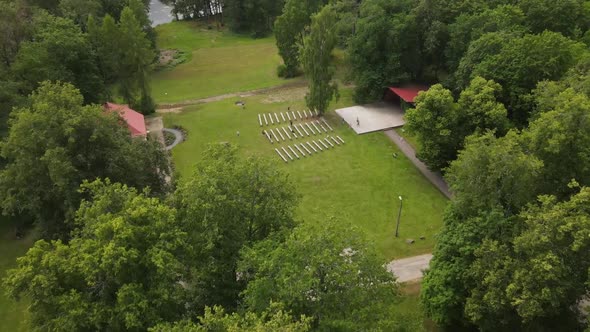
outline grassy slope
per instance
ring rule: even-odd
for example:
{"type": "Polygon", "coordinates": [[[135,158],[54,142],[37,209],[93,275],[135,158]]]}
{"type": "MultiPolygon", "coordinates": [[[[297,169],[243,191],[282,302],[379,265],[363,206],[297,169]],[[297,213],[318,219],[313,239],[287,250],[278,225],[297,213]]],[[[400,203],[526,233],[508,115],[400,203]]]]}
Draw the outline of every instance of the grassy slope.
{"type": "MultiPolygon", "coordinates": [[[[233,99],[189,107],[181,114],[166,114],[164,121],[167,126],[180,125],[189,131],[188,140],[173,150],[174,161],[179,172],[183,175],[189,175],[192,167],[207,144],[213,142],[236,142],[244,153],[256,153],[270,157],[293,178],[302,196],[298,211],[299,218],[306,222],[320,223],[331,217],[352,222],[362,227],[387,259],[392,259],[431,251],[434,244],[434,236],[441,226],[442,214],[446,200],[415,168],[405,157],[393,158],[392,153],[400,151],[381,133],[358,136],[332,112],[327,116],[331,124],[346,142],[344,146],[301,160],[286,164],[280,160],[271,144],[262,136],[257,117],[258,112],[277,112],[286,110],[288,105],[295,109],[303,109],[303,101],[300,97],[290,102],[268,103],[269,96],[257,96],[244,99],[248,105],[245,110],[235,106],[233,99]],[[398,195],[404,196],[404,203],[399,238],[393,237],[399,204],[398,195]],[[417,239],[413,246],[405,243],[406,238],[417,239]],[[418,240],[423,234],[427,240],[418,240]],[[240,130],[240,136],[235,135],[240,130]]],[[[350,91],[344,89],[341,101],[336,106],[351,105],[350,91]]]]}
{"type": "Polygon", "coordinates": [[[172,69],[159,71],[153,74],[151,83],[154,97],[157,103],[171,103],[207,97],[234,92],[244,91],[275,86],[289,82],[276,76],[276,68],[281,62],[276,49],[274,38],[254,39],[224,31],[209,30],[201,24],[194,22],[174,22],[157,27],[158,39],[158,48],[163,49],[178,49],[189,53],[189,61],[172,69]]]}
{"type": "MultiPolygon", "coordinates": [[[[17,257],[22,256],[32,245],[34,236],[30,234],[23,239],[17,240],[14,236],[14,227],[11,221],[4,217],[0,221],[0,278],[3,278],[6,270],[15,266],[17,257]]],[[[28,301],[24,300],[16,302],[6,297],[5,291],[0,282],[0,331],[28,331],[27,327],[28,313],[26,309],[28,305],[28,301]]]]}

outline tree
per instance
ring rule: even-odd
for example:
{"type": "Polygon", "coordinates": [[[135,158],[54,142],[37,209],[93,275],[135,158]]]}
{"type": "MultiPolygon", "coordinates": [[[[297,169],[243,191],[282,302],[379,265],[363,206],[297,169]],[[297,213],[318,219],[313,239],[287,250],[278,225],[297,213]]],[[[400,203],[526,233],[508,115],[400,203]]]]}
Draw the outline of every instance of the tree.
{"type": "Polygon", "coordinates": [[[118,72],[118,81],[121,95],[126,102],[143,113],[148,114],[155,111],[155,104],[151,97],[151,90],[149,86],[148,72],[151,64],[154,58],[154,53],[146,36],[132,10],[127,6],[122,13],[118,28],[118,36],[113,36],[120,47],[118,54],[119,58],[117,66],[118,72]]]}
{"type": "Polygon", "coordinates": [[[553,96],[551,109],[539,114],[537,119],[531,122],[528,128],[523,131],[522,138],[523,144],[544,163],[543,176],[543,193],[554,195],[561,199],[572,194],[572,189],[567,187],[571,180],[575,180],[584,186],[590,185],[590,100],[587,95],[575,92],[572,88],[568,89],[553,96]]]}
{"type": "Polygon", "coordinates": [[[115,114],[106,115],[100,106],[82,106],[83,101],[79,91],[69,84],[44,82],[29,98],[28,107],[17,109],[11,115],[9,135],[3,143],[1,152],[7,163],[6,167],[0,172],[0,203],[5,213],[26,213],[34,217],[43,230],[45,236],[67,238],[72,227],[71,220],[82,199],[78,189],[82,181],[106,178],[141,189],[150,187],[154,194],[162,194],[168,189],[164,178],[169,175],[168,161],[158,142],[131,138],[127,128],[115,114]]]}
{"type": "Polygon", "coordinates": [[[17,299],[24,296],[31,300],[30,309],[32,326],[40,330],[64,331],[113,330],[144,330],[161,322],[170,322],[181,318],[185,309],[186,291],[182,285],[185,258],[191,249],[185,227],[175,219],[175,211],[158,200],[127,186],[99,180],[82,186],[82,191],[89,200],[84,200],[76,214],[75,223],[80,227],[70,242],[39,240],[23,257],[19,258],[15,269],[9,271],[4,284],[10,296],[17,299]]]}
{"type": "Polygon", "coordinates": [[[503,104],[496,99],[501,93],[503,87],[491,80],[486,80],[480,77],[476,77],[471,82],[469,86],[461,92],[458,102],[458,106],[460,111],[460,120],[467,136],[477,132],[483,133],[487,130],[494,130],[498,136],[504,135],[507,131],[510,125],[507,115],[507,111],[503,104]]]}
{"type": "Polygon", "coordinates": [[[204,316],[199,317],[199,324],[189,321],[182,321],[172,324],[163,324],[149,330],[153,332],[207,332],[211,331],[244,332],[257,332],[270,331],[293,332],[303,332],[310,331],[310,319],[303,316],[297,321],[288,313],[280,309],[279,305],[273,305],[269,311],[259,315],[251,312],[247,312],[242,315],[236,313],[230,314],[226,314],[224,308],[217,306],[213,308],[206,307],[204,316]]]}
{"type": "Polygon", "coordinates": [[[305,33],[305,27],[311,23],[311,16],[326,4],[327,0],[308,0],[304,1],[298,0],[286,0],[282,14],[278,16],[274,24],[274,31],[279,54],[282,58],[284,63],[284,75],[286,78],[297,76],[300,64],[299,59],[299,49],[303,44],[305,33]]]}
{"type": "Polygon", "coordinates": [[[471,277],[469,273],[475,260],[475,252],[485,238],[498,239],[512,236],[515,230],[514,217],[521,209],[534,200],[539,190],[538,185],[543,164],[535,157],[527,153],[521,144],[517,132],[511,131],[505,136],[497,139],[491,131],[483,135],[469,137],[457,160],[453,161],[446,174],[446,178],[455,196],[444,217],[444,226],[439,235],[433,259],[422,283],[421,301],[427,314],[438,324],[450,326],[470,324],[464,313],[466,301],[477,280],[471,277]]]}
{"type": "Polygon", "coordinates": [[[504,329],[519,330],[579,330],[581,316],[578,311],[578,304],[588,291],[588,270],[590,266],[588,231],[590,224],[590,190],[586,186],[566,201],[560,203],[555,196],[543,196],[539,198],[539,204],[532,205],[520,214],[517,222],[519,231],[514,237],[500,238],[489,238],[476,252],[476,260],[469,272],[477,282],[471,290],[466,307],[466,315],[480,328],[490,330],[504,329]]]}
{"type": "Polygon", "coordinates": [[[276,17],[280,14],[285,0],[225,0],[224,14],[231,29],[237,32],[250,32],[255,37],[262,37],[268,34],[272,31],[273,23],[276,17]]]}
{"type": "Polygon", "coordinates": [[[465,131],[461,126],[458,106],[454,101],[451,92],[439,84],[435,84],[428,91],[420,93],[416,99],[416,107],[407,111],[406,116],[406,126],[408,130],[416,135],[422,146],[416,155],[425,162],[428,167],[435,170],[440,170],[446,167],[450,161],[454,160],[465,136],[465,131]]]}
{"type": "Polygon", "coordinates": [[[363,2],[360,9],[360,17],[357,23],[354,35],[350,39],[348,51],[352,77],[356,85],[354,93],[354,100],[361,103],[373,101],[383,96],[384,89],[392,84],[396,84],[411,79],[422,79],[422,59],[419,36],[419,29],[414,15],[408,12],[412,8],[410,2],[401,1],[369,0],[363,2]]]}
{"type": "MultiPolygon", "coordinates": [[[[513,121],[520,126],[524,126],[527,122],[532,108],[530,94],[538,82],[545,80],[558,80],[577,62],[584,51],[582,45],[574,42],[558,33],[546,31],[538,35],[525,35],[520,38],[497,40],[500,47],[494,52],[482,53],[483,49],[472,51],[483,55],[481,61],[470,64],[463,64],[459,66],[473,67],[470,78],[478,76],[493,80],[501,85],[503,89],[500,99],[506,106],[513,121]]],[[[473,43],[470,48],[474,47],[473,43]]]]}
{"type": "Polygon", "coordinates": [[[573,37],[588,29],[588,13],[584,6],[584,0],[563,0],[558,2],[554,2],[547,0],[519,0],[518,5],[526,15],[526,23],[530,28],[533,33],[541,33],[546,30],[557,32],[569,37],[573,37]]]}
{"type": "Polygon", "coordinates": [[[336,21],[336,16],[331,6],[326,6],[317,14],[313,16],[310,34],[304,38],[303,48],[301,50],[301,59],[305,73],[309,80],[309,91],[306,95],[306,105],[312,110],[317,110],[320,114],[324,114],[327,110],[329,103],[335,95],[338,99],[338,91],[336,83],[332,81],[335,69],[332,60],[332,54],[333,50],[336,45],[336,35],[333,27],[336,21]]]}
{"type": "Polygon", "coordinates": [[[462,58],[466,53],[471,42],[476,40],[486,33],[502,31],[523,34],[527,31],[523,25],[525,18],[524,14],[519,7],[511,5],[505,5],[472,14],[462,14],[448,27],[449,35],[449,41],[445,49],[445,55],[447,59],[447,66],[451,72],[456,70],[462,58]]]}
{"type": "Polygon", "coordinates": [[[63,16],[69,18],[80,26],[85,28],[89,16],[101,16],[102,10],[102,3],[98,0],[60,0],[59,6],[59,10],[63,16]]]}
{"type": "Polygon", "coordinates": [[[297,199],[292,182],[267,161],[258,157],[240,158],[236,146],[220,144],[209,147],[198,164],[192,177],[179,184],[174,196],[174,203],[178,211],[179,218],[189,224],[191,241],[197,249],[193,260],[199,263],[188,282],[192,300],[191,304],[195,313],[201,313],[205,306],[221,305],[229,311],[236,308],[239,292],[244,288],[244,281],[236,275],[238,256],[243,247],[252,245],[269,237],[280,238],[294,226],[294,215],[297,199]]]}
{"type": "Polygon", "coordinates": [[[40,82],[47,80],[69,82],[79,88],[86,102],[102,102],[105,89],[94,60],[94,56],[86,35],[71,20],[46,14],[36,15],[35,28],[32,40],[23,42],[11,68],[16,78],[22,82],[24,86],[22,93],[26,95],[34,90],[40,82]]]}
{"type": "Polygon", "coordinates": [[[17,54],[20,48],[21,42],[31,37],[32,30],[33,13],[21,2],[8,2],[0,1],[0,68],[9,68],[17,54]]]}
{"type": "Polygon", "coordinates": [[[360,233],[352,226],[332,221],[325,224],[302,224],[282,243],[277,243],[271,240],[262,242],[244,251],[240,265],[240,274],[249,281],[246,290],[242,293],[244,309],[255,312],[265,312],[274,301],[284,304],[285,308],[296,316],[304,315],[313,319],[313,327],[319,330],[333,330],[354,331],[379,328],[383,320],[387,321],[392,318],[385,314],[398,293],[394,278],[383,266],[383,261],[360,233]]]}

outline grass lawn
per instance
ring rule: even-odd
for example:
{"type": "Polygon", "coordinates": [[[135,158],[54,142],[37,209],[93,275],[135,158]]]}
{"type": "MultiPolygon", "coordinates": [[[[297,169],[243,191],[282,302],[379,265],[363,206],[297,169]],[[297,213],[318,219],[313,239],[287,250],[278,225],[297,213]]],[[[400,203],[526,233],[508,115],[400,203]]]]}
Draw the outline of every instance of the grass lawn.
{"type": "MultiPolygon", "coordinates": [[[[302,197],[298,210],[298,217],[305,222],[321,223],[332,217],[358,225],[365,231],[387,260],[430,252],[435,242],[434,236],[441,227],[443,210],[447,202],[446,198],[425,179],[411,163],[383,133],[376,133],[357,136],[333,111],[326,115],[328,120],[338,135],[346,141],[344,145],[295,162],[284,163],[273,150],[277,143],[272,145],[262,135],[257,116],[259,112],[276,112],[285,111],[289,105],[294,109],[303,110],[303,92],[293,93],[279,91],[272,95],[262,95],[245,98],[247,105],[245,110],[235,106],[233,99],[187,107],[181,114],[167,113],[164,117],[165,126],[182,125],[188,132],[188,139],[172,151],[177,170],[184,176],[190,175],[192,167],[208,143],[217,142],[236,142],[244,154],[258,153],[272,159],[289,174],[295,182],[302,197]],[[399,238],[394,237],[395,224],[399,207],[400,194],[404,199],[399,238]],[[409,238],[415,239],[416,243],[410,246],[404,241],[409,238]],[[392,156],[395,151],[400,155],[397,159],[392,156]],[[419,240],[420,236],[425,236],[427,240],[419,240]]],[[[352,104],[350,90],[342,90],[341,101],[331,109],[352,104]]]]}
{"type": "Polygon", "coordinates": [[[157,44],[160,49],[178,49],[188,53],[188,61],[174,68],[154,72],[151,81],[153,97],[157,103],[175,103],[234,92],[245,91],[281,85],[292,81],[277,77],[276,72],[277,67],[281,62],[273,37],[258,39],[254,39],[246,35],[238,35],[225,31],[210,30],[202,23],[191,21],[181,21],[157,26],[157,44]]]}
{"type": "MultiPolygon", "coordinates": [[[[6,271],[16,265],[16,258],[25,254],[28,249],[33,243],[33,235],[31,234],[20,240],[15,238],[13,221],[3,216],[0,220],[0,280],[4,277],[6,271]]],[[[27,309],[28,303],[25,298],[18,302],[12,300],[7,297],[4,289],[0,282],[0,331],[29,331],[27,323],[28,317],[27,309]]]]}

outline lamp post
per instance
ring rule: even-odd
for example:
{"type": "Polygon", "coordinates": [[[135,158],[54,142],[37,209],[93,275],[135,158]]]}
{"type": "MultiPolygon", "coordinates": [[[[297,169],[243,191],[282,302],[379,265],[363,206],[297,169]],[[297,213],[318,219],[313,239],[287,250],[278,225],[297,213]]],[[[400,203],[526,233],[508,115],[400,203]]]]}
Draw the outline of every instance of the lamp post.
{"type": "Polygon", "coordinates": [[[400,206],[398,214],[397,223],[396,228],[395,237],[398,237],[399,229],[400,220],[401,216],[403,201],[402,196],[398,196],[398,197],[400,201],[400,206]]]}

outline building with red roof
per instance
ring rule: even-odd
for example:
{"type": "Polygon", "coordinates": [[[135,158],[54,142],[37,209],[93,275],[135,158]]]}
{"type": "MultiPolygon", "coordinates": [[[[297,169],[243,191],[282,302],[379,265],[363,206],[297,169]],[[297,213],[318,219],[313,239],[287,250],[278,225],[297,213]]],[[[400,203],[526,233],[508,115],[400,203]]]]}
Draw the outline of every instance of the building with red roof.
{"type": "Polygon", "coordinates": [[[415,99],[421,91],[426,91],[430,88],[428,86],[418,85],[409,85],[402,87],[390,87],[386,89],[385,96],[385,100],[390,101],[399,101],[403,105],[402,101],[408,104],[413,104],[415,101],[415,99]]]}
{"type": "Polygon", "coordinates": [[[120,117],[126,121],[128,127],[132,137],[147,137],[147,131],[145,123],[144,115],[131,109],[128,105],[121,105],[108,102],[104,104],[105,111],[110,113],[113,112],[117,112],[120,116],[120,117]]]}

